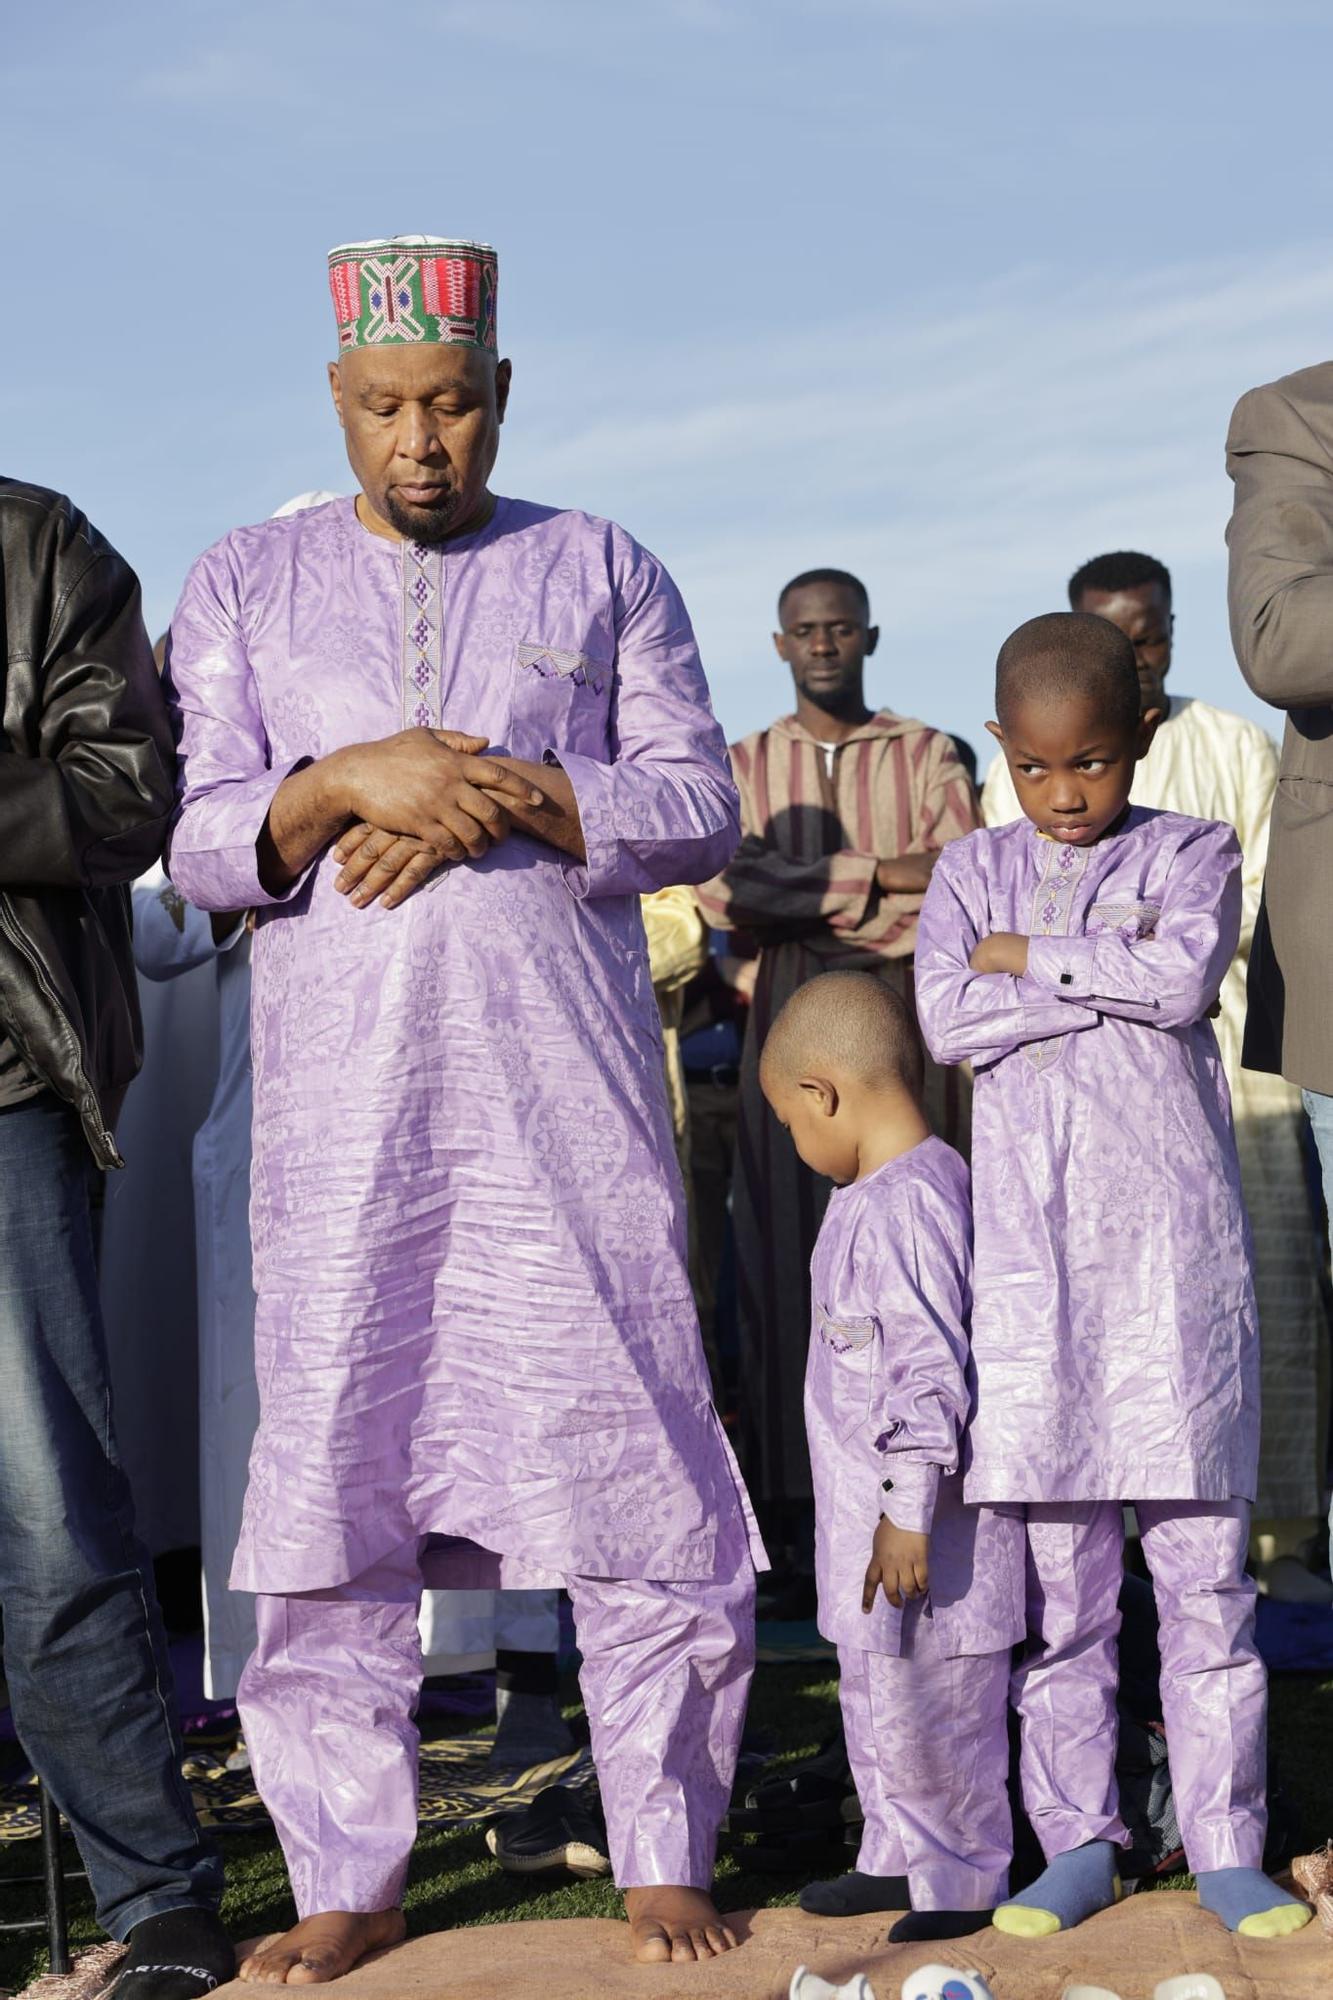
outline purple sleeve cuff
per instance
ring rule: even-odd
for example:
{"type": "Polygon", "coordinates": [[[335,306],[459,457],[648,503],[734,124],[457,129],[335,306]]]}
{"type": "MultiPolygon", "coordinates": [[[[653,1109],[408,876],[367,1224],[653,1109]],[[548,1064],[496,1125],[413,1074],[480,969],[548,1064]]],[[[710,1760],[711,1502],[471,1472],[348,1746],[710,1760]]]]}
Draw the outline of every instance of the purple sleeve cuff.
{"type": "Polygon", "coordinates": [[[558,857],[561,871],[569,891],[579,901],[593,894],[608,893],[614,873],[618,850],[613,831],[607,776],[610,768],[582,755],[546,749],[542,762],[564,771],[573,788],[587,857],[584,863],[563,852],[558,857]]]}
{"type": "Polygon", "coordinates": [[[651,894],[664,887],[708,881],[729,862],[739,837],[734,793],[728,776],[720,785],[677,789],[666,775],[647,765],[607,764],[579,753],[547,749],[542,762],[563,769],[573,787],[586,853],[585,863],[561,855],[561,867],[566,884],[575,897],[651,894]]]}
{"type": "Polygon", "coordinates": [[[893,1458],[886,1462],[886,1471],[880,1483],[880,1509],[901,1531],[929,1534],[932,1526],[941,1472],[940,1466],[926,1462],[893,1458]]]}
{"type": "Polygon", "coordinates": [[[320,857],[316,856],[285,891],[274,893],[261,884],[258,872],[257,841],[277,792],[286,779],[311,761],[306,757],[255,778],[226,783],[186,801],[179,812],[168,843],[167,865],[171,879],[188,901],[204,911],[237,911],[283,904],[296,895],[320,857]]]}
{"type": "Polygon", "coordinates": [[[1087,1002],[1096,991],[1095,974],[1097,943],[1096,938],[1051,936],[1029,938],[1027,974],[1019,983],[1021,993],[1026,985],[1028,990],[1024,997],[1053,997],[1076,1002],[1087,1002]]]}

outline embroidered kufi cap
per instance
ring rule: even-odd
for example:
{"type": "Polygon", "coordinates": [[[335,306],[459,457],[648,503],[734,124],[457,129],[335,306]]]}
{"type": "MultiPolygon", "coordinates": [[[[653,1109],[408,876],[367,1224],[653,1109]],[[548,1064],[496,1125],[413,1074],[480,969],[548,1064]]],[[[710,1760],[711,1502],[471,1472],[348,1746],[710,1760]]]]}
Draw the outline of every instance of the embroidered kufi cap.
{"type": "Polygon", "coordinates": [[[329,253],[329,275],[336,316],[340,351],[393,344],[454,343],[497,352],[496,309],[498,270],[495,249],[484,243],[428,236],[401,236],[338,246],[329,253]]]}

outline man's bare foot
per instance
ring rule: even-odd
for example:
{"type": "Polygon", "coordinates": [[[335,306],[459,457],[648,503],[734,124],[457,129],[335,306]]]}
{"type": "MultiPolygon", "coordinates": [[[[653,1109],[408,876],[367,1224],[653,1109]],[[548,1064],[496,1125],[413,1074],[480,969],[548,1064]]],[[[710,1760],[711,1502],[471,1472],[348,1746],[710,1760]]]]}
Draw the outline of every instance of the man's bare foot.
{"type": "Polygon", "coordinates": [[[368,1954],[403,1941],[406,1924],[401,1910],[392,1909],[370,1914],[331,1912],[309,1917],[284,1934],[264,1944],[242,1962],[237,1976],[242,1982],[299,1985],[327,1983],[341,1977],[368,1954]]]}
{"type": "Polygon", "coordinates": [[[635,1961],[648,1963],[673,1962],[683,1963],[704,1960],[736,1948],[739,1940],[721,1917],[708,1893],[687,1887],[654,1885],[625,1890],[624,1899],[635,1961]]]}

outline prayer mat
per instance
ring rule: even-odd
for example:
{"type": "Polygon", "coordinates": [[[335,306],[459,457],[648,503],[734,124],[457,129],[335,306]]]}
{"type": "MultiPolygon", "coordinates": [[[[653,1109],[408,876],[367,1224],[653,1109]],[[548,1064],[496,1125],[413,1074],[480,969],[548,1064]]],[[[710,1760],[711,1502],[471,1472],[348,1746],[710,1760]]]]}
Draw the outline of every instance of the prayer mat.
{"type": "MultiPolygon", "coordinates": [[[[530,1802],[544,1787],[557,1783],[576,1786],[592,1780],[593,1768],[590,1751],[582,1746],[572,1755],[525,1769],[492,1770],[486,1762],[494,1734],[444,1738],[420,1745],[420,1827],[481,1825],[499,1813],[530,1802]]],[[[270,1823],[249,1771],[227,1771],[224,1760],[235,1741],[235,1730],[213,1742],[196,1735],[190,1741],[182,1766],[203,1825],[219,1832],[261,1829],[270,1823]]],[[[24,1772],[0,1784],[0,1843],[38,1838],[40,1829],[35,1780],[24,1772]]]]}
{"type": "MultiPolygon", "coordinates": [[[[356,1969],[336,1985],[337,2000],[507,2000],[536,1994],[555,2000],[786,2000],[792,1975],[802,1962],[836,1985],[864,1971],[877,2000],[899,2000],[903,1980],[918,1966],[940,1962],[983,1973],[996,2000],[1058,2000],[1067,1983],[1102,1986],[1125,2000],[1149,2000],[1157,1981],[1184,1972],[1213,1972],[1229,2000],[1327,2000],[1333,1989],[1333,1943],[1314,1926],[1278,1942],[1235,1938],[1199,1908],[1193,1894],[1156,1892],[1134,1896],[1070,1933],[1032,1942],[987,1930],[947,1945],[889,1947],[884,1941],[890,1917],[823,1920],[786,1908],[727,1917],[743,1941],[740,1950],[696,1966],[634,1965],[627,1960],[627,1927],[614,1920],[577,1918],[493,1924],[418,1937],[356,1969]]],[[[219,1989],[213,2000],[254,2000],[257,1988],[235,1984],[219,1989]]]]}

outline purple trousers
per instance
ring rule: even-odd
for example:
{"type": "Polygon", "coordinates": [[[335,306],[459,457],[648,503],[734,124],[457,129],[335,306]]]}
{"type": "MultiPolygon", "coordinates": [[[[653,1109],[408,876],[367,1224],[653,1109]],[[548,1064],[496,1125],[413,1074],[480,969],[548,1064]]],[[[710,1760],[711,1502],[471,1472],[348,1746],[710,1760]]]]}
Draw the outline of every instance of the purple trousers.
{"type": "Polygon", "coordinates": [[[1007,1788],[1009,1761],[1007,1721],[1010,1651],[948,1658],[940,1652],[930,1620],[913,1607],[903,1620],[904,1655],[897,1657],[839,1647],[840,1695],[849,1759],[865,1821],[857,1868],[868,1875],[906,1875],[913,1909],[989,1910],[1006,1898],[1013,1836],[1007,1788]]]}
{"type": "MultiPolygon", "coordinates": [[[[1266,1831],[1266,1674],[1255,1645],[1255,1586],[1244,1570],[1249,1537],[1249,1502],[1134,1502],[1144,1553],[1152,1576],[1158,1612],[1162,1703],[1177,1814],[1190,1869],[1196,1873],[1234,1866],[1261,1867],[1266,1831]]],[[[1123,1513],[1119,1502],[1035,1503],[1028,1506],[1028,1651],[1014,1677],[1014,1697],[1021,1721],[1023,1801],[1047,1858],[1099,1838],[1126,1845],[1115,1780],[1118,1605],[1123,1559],[1123,1513]]]]}
{"type": "MultiPolygon", "coordinates": [[[[328,1911],[373,1912],[398,1905],[417,1828],[417,1733],[413,1719],[423,1673],[417,1614],[423,1586],[423,1544],[414,1540],[345,1585],[305,1594],[257,1597],[257,1647],[241,1678],[237,1699],[257,1787],[276,1824],[300,1917],[328,1911]]],[[[711,1882],[717,1831],[730,1797],[754,1660],[754,1571],[739,1516],[734,1536],[720,1536],[718,1574],[709,1582],[660,1582],[577,1577],[568,1578],[582,1660],[581,1679],[617,1885],[624,1888],[658,1883],[706,1888],[711,1882]]]]}

